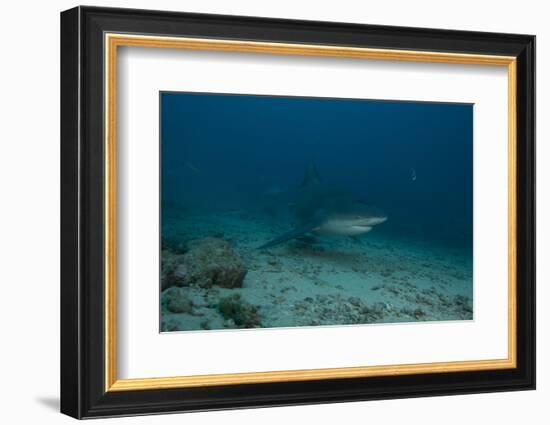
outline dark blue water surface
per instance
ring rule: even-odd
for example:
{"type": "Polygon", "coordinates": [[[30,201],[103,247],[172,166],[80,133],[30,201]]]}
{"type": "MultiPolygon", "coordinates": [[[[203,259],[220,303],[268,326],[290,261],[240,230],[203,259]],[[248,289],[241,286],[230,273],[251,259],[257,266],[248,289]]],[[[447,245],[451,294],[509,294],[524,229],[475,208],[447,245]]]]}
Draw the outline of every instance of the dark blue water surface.
{"type": "Polygon", "coordinates": [[[291,190],[301,183],[307,164],[314,160],[322,180],[357,193],[367,202],[385,211],[390,219],[374,230],[381,235],[417,239],[421,242],[435,242],[470,249],[472,244],[473,152],[473,105],[465,104],[239,95],[163,92],[161,96],[161,159],[162,211],[175,204],[190,210],[206,210],[229,208],[252,209],[265,198],[265,194],[291,190]]]}

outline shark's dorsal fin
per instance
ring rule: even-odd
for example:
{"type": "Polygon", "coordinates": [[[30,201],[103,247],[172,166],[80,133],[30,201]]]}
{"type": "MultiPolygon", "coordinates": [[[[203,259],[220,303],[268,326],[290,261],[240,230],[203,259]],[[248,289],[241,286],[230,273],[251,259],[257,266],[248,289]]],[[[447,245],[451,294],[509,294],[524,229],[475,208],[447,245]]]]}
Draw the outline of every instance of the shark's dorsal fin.
{"type": "Polygon", "coordinates": [[[321,182],[320,181],[316,165],[314,161],[311,161],[308,166],[302,182],[301,187],[306,187],[319,184],[321,182]]]}

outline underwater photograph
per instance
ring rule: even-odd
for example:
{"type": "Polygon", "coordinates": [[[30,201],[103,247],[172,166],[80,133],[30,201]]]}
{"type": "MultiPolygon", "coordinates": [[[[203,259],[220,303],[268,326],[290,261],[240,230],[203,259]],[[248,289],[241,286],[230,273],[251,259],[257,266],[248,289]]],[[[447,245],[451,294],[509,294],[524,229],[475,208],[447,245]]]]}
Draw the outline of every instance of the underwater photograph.
{"type": "Polygon", "coordinates": [[[160,332],[258,328],[323,326],[473,320],[473,104],[456,103],[180,92],[160,92],[160,215],[161,241],[160,264],[160,332]]]}

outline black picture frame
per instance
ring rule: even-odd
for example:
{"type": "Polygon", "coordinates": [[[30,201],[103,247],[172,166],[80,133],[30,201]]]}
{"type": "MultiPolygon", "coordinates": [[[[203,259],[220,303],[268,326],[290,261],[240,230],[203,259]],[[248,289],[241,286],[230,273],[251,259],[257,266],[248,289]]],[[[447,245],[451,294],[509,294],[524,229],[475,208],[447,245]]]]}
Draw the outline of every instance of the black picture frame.
{"type": "Polygon", "coordinates": [[[61,366],[61,412],[76,418],[82,418],[304,404],[535,389],[535,37],[530,35],[504,34],[321,22],[91,7],[77,7],[61,13],[61,366]],[[104,36],[106,32],[146,34],[290,43],[513,56],[517,59],[517,366],[512,369],[285,382],[113,392],[105,391],[104,292],[104,193],[105,183],[104,144],[104,36]]]}

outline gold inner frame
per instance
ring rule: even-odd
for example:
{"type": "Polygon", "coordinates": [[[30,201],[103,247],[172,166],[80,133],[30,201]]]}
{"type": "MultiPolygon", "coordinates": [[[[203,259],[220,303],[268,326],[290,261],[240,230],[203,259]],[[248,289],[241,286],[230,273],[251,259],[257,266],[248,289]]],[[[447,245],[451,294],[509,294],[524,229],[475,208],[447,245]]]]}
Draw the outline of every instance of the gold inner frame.
{"type": "Polygon", "coordinates": [[[348,47],[264,42],[134,35],[106,33],[105,38],[105,189],[105,319],[105,391],[121,391],[261,383],[380,376],[491,370],[515,368],[517,363],[516,352],[516,284],[517,235],[516,230],[516,89],[517,81],[515,56],[504,56],[348,47]],[[335,57],[365,59],[503,66],[507,67],[508,77],[508,356],[504,359],[444,362],[354,367],[202,375],[121,379],[117,379],[116,268],[117,263],[116,248],[116,199],[116,183],[117,63],[117,48],[121,46],[240,52],[271,54],[335,57]]]}

